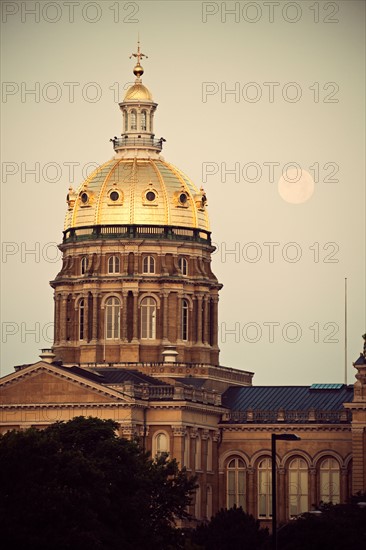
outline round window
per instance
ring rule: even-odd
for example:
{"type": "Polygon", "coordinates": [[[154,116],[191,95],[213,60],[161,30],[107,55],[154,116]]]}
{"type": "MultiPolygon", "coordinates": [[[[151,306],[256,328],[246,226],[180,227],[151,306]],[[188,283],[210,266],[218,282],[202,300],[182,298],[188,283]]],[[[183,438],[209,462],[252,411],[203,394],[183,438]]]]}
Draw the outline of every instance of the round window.
{"type": "Polygon", "coordinates": [[[113,201],[117,201],[119,198],[119,193],[116,191],[112,191],[110,194],[110,199],[113,201]]]}
{"type": "Polygon", "coordinates": [[[83,192],[81,195],[81,201],[85,204],[87,203],[89,198],[87,193],[83,192]]]}
{"type": "Polygon", "coordinates": [[[146,194],[146,199],[151,202],[155,200],[156,196],[156,194],[152,191],[148,191],[146,194]]]}
{"type": "Polygon", "coordinates": [[[187,202],[187,198],[188,199],[186,194],[185,193],[181,193],[179,197],[180,202],[183,204],[184,204],[187,202]]]}

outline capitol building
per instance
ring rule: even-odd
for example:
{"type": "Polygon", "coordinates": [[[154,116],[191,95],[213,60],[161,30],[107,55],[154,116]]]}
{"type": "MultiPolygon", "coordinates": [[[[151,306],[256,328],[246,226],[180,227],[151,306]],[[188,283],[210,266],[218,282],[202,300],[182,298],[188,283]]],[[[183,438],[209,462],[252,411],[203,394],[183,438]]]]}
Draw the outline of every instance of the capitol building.
{"type": "Polygon", "coordinates": [[[113,157],[95,170],[77,189],[69,188],[62,244],[62,268],[51,282],[54,293],[54,342],[52,349],[42,350],[39,362],[15,367],[15,372],[0,379],[0,431],[33,427],[42,428],[56,421],[66,421],[81,415],[115,420],[119,424],[121,437],[139,439],[152,456],[167,453],[196,476],[198,486],[189,512],[199,521],[208,519],[220,509],[236,504],[259,519],[263,526],[270,526],[272,514],[271,472],[271,434],[296,434],[298,441],[278,440],[277,445],[278,520],[282,522],[319,506],[320,502],[344,502],[353,494],[366,489],[366,351],[355,362],[356,381],[354,385],[334,384],[315,384],[311,386],[254,386],[252,372],[220,365],[218,338],[218,313],[221,284],[213,273],[211,257],[216,248],[212,245],[206,191],[178,168],[166,161],[161,154],[165,140],[155,135],[157,105],[150,90],[143,82],[142,53],[138,44],[134,69],[135,81],[119,104],[121,115],[121,135],[112,139],[113,157]]]}

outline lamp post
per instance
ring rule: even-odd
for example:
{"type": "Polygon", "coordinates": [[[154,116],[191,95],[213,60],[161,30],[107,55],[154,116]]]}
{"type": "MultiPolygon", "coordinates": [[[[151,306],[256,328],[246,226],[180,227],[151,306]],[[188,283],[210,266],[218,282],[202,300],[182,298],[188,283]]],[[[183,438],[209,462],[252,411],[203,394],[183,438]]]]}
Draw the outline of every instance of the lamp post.
{"type": "Polygon", "coordinates": [[[277,550],[277,497],[276,474],[276,440],[296,441],[301,439],[300,437],[294,434],[271,434],[271,446],[272,468],[272,546],[273,550],[277,550]]]}

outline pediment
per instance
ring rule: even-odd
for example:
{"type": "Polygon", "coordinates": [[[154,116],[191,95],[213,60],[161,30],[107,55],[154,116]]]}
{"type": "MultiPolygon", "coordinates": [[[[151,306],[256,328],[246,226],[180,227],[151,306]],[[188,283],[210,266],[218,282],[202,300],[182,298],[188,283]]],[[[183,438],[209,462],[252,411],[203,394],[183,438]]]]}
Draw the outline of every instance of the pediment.
{"type": "Polygon", "coordinates": [[[134,401],[123,396],[119,392],[87,379],[61,368],[42,362],[38,362],[0,380],[0,403],[4,405],[23,404],[64,404],[87,403],[112,403],[119,402],[130,403],[134,401]]]}

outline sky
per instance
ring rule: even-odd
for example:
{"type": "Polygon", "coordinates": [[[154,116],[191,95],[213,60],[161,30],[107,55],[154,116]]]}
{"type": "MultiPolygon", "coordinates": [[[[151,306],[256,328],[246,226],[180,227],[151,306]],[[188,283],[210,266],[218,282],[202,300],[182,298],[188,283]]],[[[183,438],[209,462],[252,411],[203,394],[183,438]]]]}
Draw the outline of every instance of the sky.
{"type": "Polygon", "coordinates": [[[52,346],[53,296],[49,283],[61,268],[61,254],[56,245],[61,242],[68,186],[77,187],[94,168],[114,156],[109,139],[123,131],[118,103],[133,80],[131,53],[135,52],[138,33],[145,54],[143,79],[159,106],[155,116],[155,136],[165,138],[163,157],[189,175],[196,185],[205,187],[214,245],[213,271],[224,286],[220,293],[219,314],[220,364],[254,372],[254,385],[295,385],[345,382],[345,363],[348,383],[355,382],[353,364],[362,350],[365,327],[365,5],[363,1],[313,2],[286,2],[115,1],[79,2],[2,2],[1,74],[2,84],[1,113],[1,241],[1,327],[2,331],[1,376],[12,372],[14,365],[36,362],[41,348],[52,346]],[[345,278],[347,282],[347,355],[345,351],[345,278]]]}

